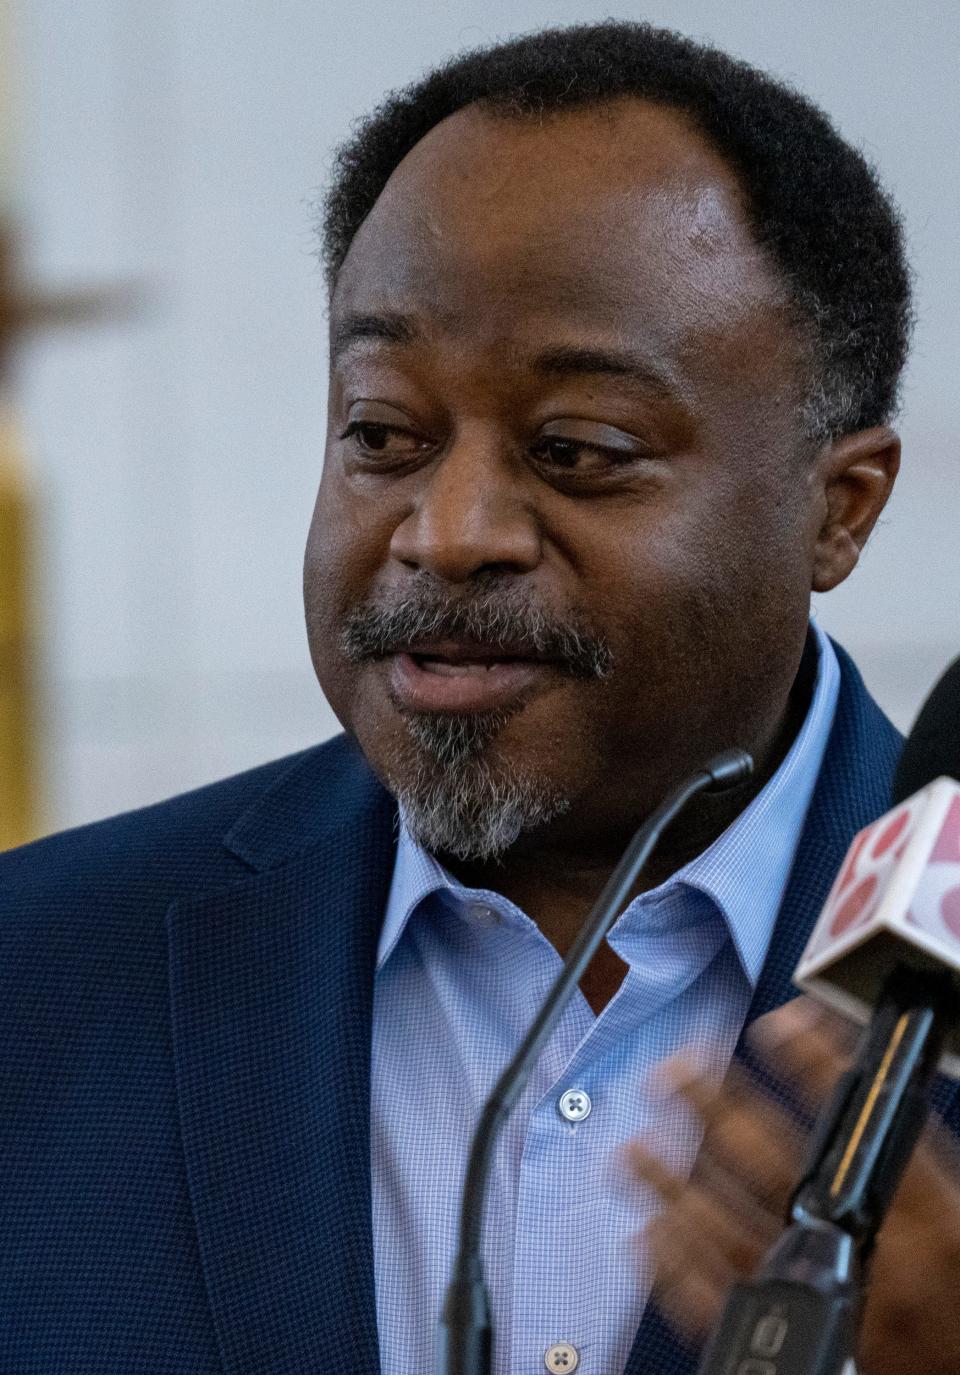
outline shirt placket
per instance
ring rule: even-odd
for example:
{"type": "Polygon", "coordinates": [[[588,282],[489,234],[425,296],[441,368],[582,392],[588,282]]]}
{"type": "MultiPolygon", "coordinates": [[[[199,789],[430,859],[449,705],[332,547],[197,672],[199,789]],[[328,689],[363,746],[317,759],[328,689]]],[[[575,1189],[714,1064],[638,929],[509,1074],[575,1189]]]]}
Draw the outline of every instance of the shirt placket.
{"type": "Polygon", "coordinates": [[[536,1105],[527,1121],[518,1181],[514,1236],[511,1351],[509,1362],[497,1364],[503,1375],[544,1370],[546,1350],[566,1342],[571,1346],[584,1340],[583,1317],[578,1305],[571,1307],[567,1280],[575,1238],[571,1231],[569,1200],[569,1173],[578,1156],[574,1138],[579,1126],[561,1118],[557,1105],[558,1090],[552,1086],[536,1105]]]}
{"type": "MultiPolygon", "coordinates": [[[[609,1334],[602,1330],[604,1319],[591,1296],[590,1278],[600,1261],[585,1238],[597,1232],[595,1210],[602,1206],[597,1182],[603,1177],[616,1136],[622,1137],[626,1127],[638,1132],[646,1121],[650,1106],[640,1082],[628,1088],[628,1105],[614,1103],[613,1092],[625,1039],[645,1036],[662,1009],[687,982],[687,970],[705,963],[713,942],[704,942],[696,955],[672,948],[674,942],[657,937],[652,941],[634,938],[624,944],[632,963],[623,985],[597,1019],[591,1016],[582,997],[572,1000],[543,1058],[540,1083],[543,1090],[526,1123],[516,1196],[510,1366],[498,1364],[499,1375],[548,1370],[601,1374],[600,1364],[609,1334]],[[677,986],[638,991],[644,980],[634,966],[670,955],[676,957],[677,986]],[[557,1057],[561,1046],[570,1051],[565,1060],[557,1057]]],[[[634,1286],[620,1278],[623,1301],[640,1289],[639,1255],[634,1286]]],[[[630,1061],[643,1063],[634,1044],[630,1061]]]]}
{"type": "Polygon", "coordinates": [[[544,1058],[540,1097],[531,1108],[525,1127],[516,1196],[510,1361],[497,1361],[498,1375],[549,1370],[563,1372],[600,1370],[594,1359],[601,1339],[583,1279],[595,1262],[583,1244],[585,1219],[596,1206],[596,1183],[605,1152],[608,1133],[604,1131],[603,1058],[628,1029],[619,995],[595,1020],[582,999],[573,999],[544,1058]],[[569,1046],[571,1053],[559,1061],[556,1043],[569,1046]]]}

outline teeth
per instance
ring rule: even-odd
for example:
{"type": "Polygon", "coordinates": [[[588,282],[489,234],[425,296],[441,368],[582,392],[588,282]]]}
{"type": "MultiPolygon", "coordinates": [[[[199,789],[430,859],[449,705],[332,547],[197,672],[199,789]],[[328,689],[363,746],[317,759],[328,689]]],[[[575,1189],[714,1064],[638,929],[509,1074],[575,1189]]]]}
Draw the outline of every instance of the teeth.
{"type": "Polygon", "coordinates": [[[423,658],[419,660],[420,666],[424,671],[437,674],[441,676],[475,676],[483,674],[498,666],[497,661],[491,662],[467,661],[458,662],[442,659],[423,658]]]}

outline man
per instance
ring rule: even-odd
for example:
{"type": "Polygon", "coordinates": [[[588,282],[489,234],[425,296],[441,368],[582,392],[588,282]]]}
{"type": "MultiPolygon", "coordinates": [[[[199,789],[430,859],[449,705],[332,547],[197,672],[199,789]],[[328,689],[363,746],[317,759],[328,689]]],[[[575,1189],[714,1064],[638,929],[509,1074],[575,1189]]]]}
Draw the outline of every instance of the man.
{"type": "MultiPolygon", "coordinates": [[[[328,454],[304,564],[307,623],[315,669],[349,737],[161,806],[44,842],[4,858],[5,995],[4,1368],[40,1371],[429,1371],[436,1320],[452,1256],[464,1160],[476,1116],[629,836],[671,785],[724,747],[749,749],[757,776],[737,794],[703,801],[670,834],[580,987],[498,1145],[484,1238],[499,1371],[686,1372],[695,1360],[671,1262],[693,1215],[730,1274],[749,1262],[750,1246],[722,1247],[723,1212],[702,1171],[686,1186],[705,1118],[750,1128],[769,1151],[788,1137],[737,1075],[717,1094],[746,1024],[790,998],[789,973],[852,834],[886,807],[898,741],[843,653],[808,623],[810,590],[829,590],[849,575],[892,489],[900,453],[890,422],[910,312],[898,219],[868,168],[812,106],[758,73],[666,32],[615,23],[536,35],[458,60],[385,103],[341,153],[324,225],[332,301],[328,454]],[[703,1068],[674,1087],[651,1071],[689,1045],[703,1068]],[[658,1216],[665,1311],[649,1302],[653,1252],[642,1234],[658,1216]],[[644,1182],[629,1169],[628,1147],[640,1138],[644,1182]]],[[[837,1061],[824,1030],[791,1035],[781,1068],[837,1061]]],[[[947,1231],[959,1214],[946,1179],[938,1194],[947,1231]]]]}

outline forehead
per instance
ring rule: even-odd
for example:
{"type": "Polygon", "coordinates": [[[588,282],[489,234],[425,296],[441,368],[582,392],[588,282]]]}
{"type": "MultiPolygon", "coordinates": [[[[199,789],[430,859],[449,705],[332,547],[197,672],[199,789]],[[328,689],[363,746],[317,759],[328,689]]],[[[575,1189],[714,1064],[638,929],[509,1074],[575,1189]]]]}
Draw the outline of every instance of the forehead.
{"type": "Polygon", "coordinates": [[[514,340],[525,332],[537,335],[574,323],[583,331],[641,331],[646,346],[678,352],[705,334],[730,335],[783,305],[781,284],[751,233],[735,173],[682,113],[628,97],[605,105],[538,117],[512,117],[469,106],[434,127],[404,158],[358,231],[338,277],[332,305],[332,325],[345,314],[384,311],[427,317],[442,330],[514,340]]]}

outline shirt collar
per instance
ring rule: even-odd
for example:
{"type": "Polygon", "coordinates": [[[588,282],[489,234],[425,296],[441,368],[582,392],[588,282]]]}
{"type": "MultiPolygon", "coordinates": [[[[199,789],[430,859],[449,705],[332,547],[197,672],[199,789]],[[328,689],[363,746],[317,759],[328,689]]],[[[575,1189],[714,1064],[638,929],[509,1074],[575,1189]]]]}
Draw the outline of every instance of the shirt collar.
{"type": "MultiPolygon", "coordinates": [[[[838,660],[827,636],[814,621],[810,627],[818,655],[815,684],[806,717],[780,767],[753,801],[707,849],[674,874],[665,884],[640,896],[620,915],[611,932],[627,938],[631,928],[651,906],[682,884],[708,895],[723,915],[744,973],[754,987],[765,958],[772,928],[787,886],[794,855],[822,761],[836,709],[840,679],[838,660]]],[[[379,972],[397,945],[413,913],[432,893],[447,893],[457,897],[490,897],[466,888],[417,842],[401,822],[397,855],[378,948],[376,968],[379,972]]]]}
{"type": "Polygon", "coordinates": [[[465,891],[460,883],[427,851],[415,841],[401,818],[397,852],[384,921],[379,940],[376,969],[380,970],[398,943],[409,920],[416,908],[433,893],[465,891]]]}

